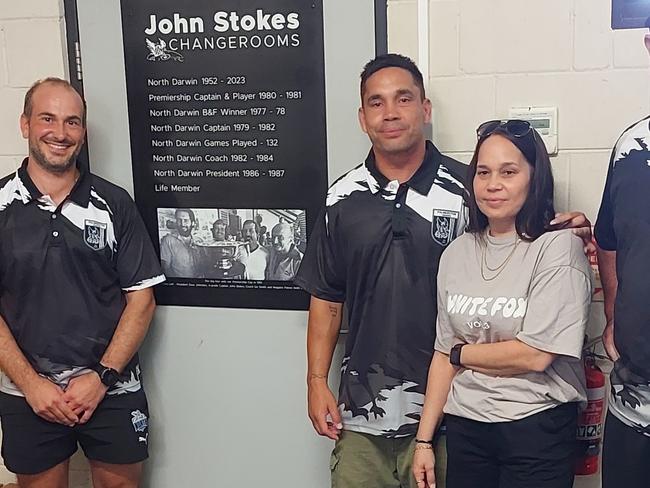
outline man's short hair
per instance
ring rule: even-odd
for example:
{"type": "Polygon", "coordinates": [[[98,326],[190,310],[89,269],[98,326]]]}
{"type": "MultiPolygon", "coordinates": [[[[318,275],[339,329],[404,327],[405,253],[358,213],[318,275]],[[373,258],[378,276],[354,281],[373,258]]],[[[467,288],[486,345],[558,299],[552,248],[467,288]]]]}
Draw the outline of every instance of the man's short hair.
{"type": "Polygon", "coordinates": [[[186,208],[177,208],[175,211],[175,218],[178,219],[179,215],[179,213],[183,212],[188,214],[192,223],[196,223],[196,218],[194,213],[192,209],[186,208]]]}
{"type": "Polygon", "coordinates": [[[291,238],[294,238],[294,230],[292,225],[286,222],[280,222],[274,226],[271,231],[272,234],[277,230],[278,233],[285,231],[289,234],[291,238]]]}
{"type": "Polygon", "coordinates": [[[69,89],[78,94],[81,99],[83,106],[82,123],[83,127],[86,127],[86,113],[87,109],[86,102],[83,96],[69,81],[56,77],[48,77],[43,79],[38,80],[30,87],[25,95],[23,110],[23,115],[27,118],[31,117],[33,105],[32,104],[32,99],[34,94],[38,88],[45,84],[49,84],[58,85],[69,89]]]}
{"type": "Polygon", "coordinates": [[[244,221],[242,225],[242,230],[248,224],[253,224],[255,228],[256,233],[259,237],[260,233],[260,227],[258,223],[253,220],[248,219],[244,221]]]}
{"type": "Polygon", "coordinates": [[[405,69],[411,73],[414,82],[419,89],[421,94],[421,99],[424,100],[425,96],[424,82],[422,74],[413,60],[401,54],[390,53],[378,56],[367,63],[364,67],[361,73],[360,90],[361,99],[363,103],[363,97],[367,80],[375,73],[380,70],[385,68],[394,67],[405,69]]]}

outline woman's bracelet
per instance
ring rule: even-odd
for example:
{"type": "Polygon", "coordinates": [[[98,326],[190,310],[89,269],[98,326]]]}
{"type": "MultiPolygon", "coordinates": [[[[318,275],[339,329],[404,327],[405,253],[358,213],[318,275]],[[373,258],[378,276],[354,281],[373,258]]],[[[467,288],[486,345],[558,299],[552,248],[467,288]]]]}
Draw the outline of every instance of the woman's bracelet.
{"type": "Polygon", "coordinates": [[[417,439],[416,437],[415,442],[417,444],[426,444],[433,445],[433,441],[432,440],[426,441],[428,440],[417,439]]]}
{"type": "Polygon", "coordinates": [[[328,375],[326,374],[310,373],[308,379],[309,383],[311,380],[318,379],[323,379],[327,380],[328,379],[328,375]]]}
{"type": "Polygon", "coordinates": [[[430,444],[425,444],[419,443],[421,444],[416,444],[414,449],[415,451],[420,450],[433,450],[433,446],[430,444]]]}

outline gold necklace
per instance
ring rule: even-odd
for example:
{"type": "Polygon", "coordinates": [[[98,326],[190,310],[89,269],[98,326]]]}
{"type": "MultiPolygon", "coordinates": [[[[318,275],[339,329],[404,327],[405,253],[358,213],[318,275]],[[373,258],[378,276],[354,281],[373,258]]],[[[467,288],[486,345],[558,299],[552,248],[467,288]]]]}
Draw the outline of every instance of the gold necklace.
{"type": "Polygon", "coordinates": [[[487,244],[482,246],[481,267],[481,275],[484,281],[491,281],[497,278],[501,274],[512,257],[521,239],[517,235],[515,242],[511,251],[501,264],[494,268],[490,268],[487,262],[486,252],[487,248],[487,244]],[[496,272],[495,276],[487,277],[484,267],[485,268],[492,272],[496,272]]]}

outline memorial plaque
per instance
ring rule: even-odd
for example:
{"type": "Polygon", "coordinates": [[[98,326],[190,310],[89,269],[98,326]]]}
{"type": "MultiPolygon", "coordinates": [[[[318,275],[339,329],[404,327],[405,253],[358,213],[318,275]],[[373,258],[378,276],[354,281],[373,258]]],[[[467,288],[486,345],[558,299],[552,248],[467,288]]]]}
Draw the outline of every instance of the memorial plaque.
{"type": "Polygon", "coordinates": [[[135,198],[146,225],[159,252],[168,281],[156,289],[159,304],[259,308],[307,309],[308,296],[291,283],[306,247],[307,237],[324,201],[327,185],[327,172],[322,0],[306,2],[299,0],[218,1],[122,0],[121,5],[135,198]]]}

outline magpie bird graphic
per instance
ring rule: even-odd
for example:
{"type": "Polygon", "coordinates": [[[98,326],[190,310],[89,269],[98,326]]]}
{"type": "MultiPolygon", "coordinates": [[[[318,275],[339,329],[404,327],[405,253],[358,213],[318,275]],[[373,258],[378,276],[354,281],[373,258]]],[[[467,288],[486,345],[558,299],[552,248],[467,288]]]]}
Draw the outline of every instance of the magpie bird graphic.
{"type": "Polygon", "coordinates": [[[161,61],[166,61],[172,59],[179,62],[183,62],[183,56],[175,50],[168,48],[166,42],[159,38],[157,43],[153,42],[146,38],[146,45],[150,52],[148,56],[147,55],[147,60],[154,61],[160,60],[161,61]]]}

